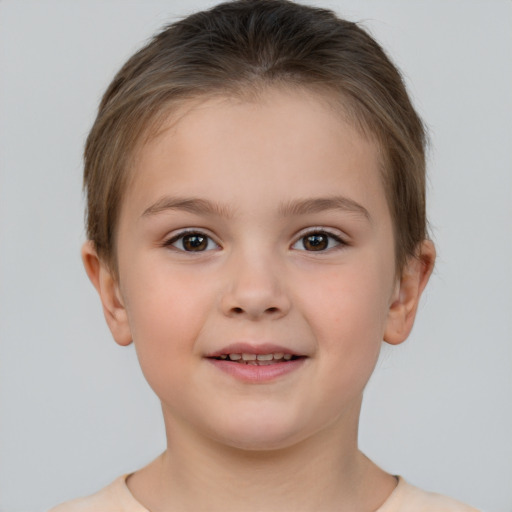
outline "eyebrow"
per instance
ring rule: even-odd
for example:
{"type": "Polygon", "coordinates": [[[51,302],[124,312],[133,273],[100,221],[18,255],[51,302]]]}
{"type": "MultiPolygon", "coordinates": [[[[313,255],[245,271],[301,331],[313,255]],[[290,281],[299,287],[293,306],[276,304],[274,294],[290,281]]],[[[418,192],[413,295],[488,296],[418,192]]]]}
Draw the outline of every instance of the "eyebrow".
{"type": "Polygon", "coordinates": [[[367,209],[360,204],[351,199],[341,196],[332,196],[332,197],[295,200],[289,202],[282,205],[280,209],[280,214],[284,216],[288,216],[310,214],[317,213],[329,210],[341,210],[363,216],[368,220],[372,219],[367,209]]]}
{"type": "MultiPolygon", "coordinates": [[[[340,210],[356,214],[362,216],[368,220],[371,220],[368,210],[358,203],[348,198],[341,196],[334,196],[332,197],[301,199],[293,200],[282,204],[278,210],[280,215],[284,217],[298,215],[312,214],[330,210],[340,210]]],[[[142,217],[146,217],[170,210],[180,210],[199,215],[213,215],[221,217],[230,218],[234,215],[233,210],[228,207],[206,199],[173,197],[166,196],[158,200],[153,204],[144,210],[142,217]]]]}
{"type": "Polygon", "coordinates": [[[233,216],[233,211],[229,208],[214,202],[205,199],[195,198],[189,198],[171,197],[167,196],[160,199],[143,211],[142,217],[150,216],[156,214],[169,210],[181,210],[200,215],[214,215],[229,218],[233,216]]]}

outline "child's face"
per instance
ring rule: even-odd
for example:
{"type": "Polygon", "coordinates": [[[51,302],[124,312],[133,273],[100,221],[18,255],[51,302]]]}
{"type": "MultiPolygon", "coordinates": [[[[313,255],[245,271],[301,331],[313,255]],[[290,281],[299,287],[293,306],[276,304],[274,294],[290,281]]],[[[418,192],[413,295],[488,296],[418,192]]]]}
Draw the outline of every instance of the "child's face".
{"type": "MultiPolygon", "coordinates": [[[[228,99],[214,99],[189,105],[184,115],[142,148],[123,202],[117,237],[119,284],[112,282],[112,297],[104,301],[110,326],[118,343],[127,344],[133,337],[143,373],[162,402],[166,423],[174,431],[183,428],[233,446],[255,449],[284,447],[336,426],[355,427],[363,389],[374,368],[383,337],[393,338],[401,287],[395,275],[393,228],[381,178],[378,148],[311,94],[273,91],[254,103],[228,99]],[[241,353],[278,354],[272,363],[262,366],[230,361],[229,354],[236,359],[241,353]],[[286,362],[281,353],[300,356],[286,362]]],[[[103,288],[109,293],[109,273],[103,268],[103,288]]]]}

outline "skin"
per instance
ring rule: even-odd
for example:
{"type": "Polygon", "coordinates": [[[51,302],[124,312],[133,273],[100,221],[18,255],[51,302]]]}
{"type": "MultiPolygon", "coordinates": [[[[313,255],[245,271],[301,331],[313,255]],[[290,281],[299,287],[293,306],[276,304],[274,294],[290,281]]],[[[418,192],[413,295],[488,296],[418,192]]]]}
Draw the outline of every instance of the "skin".
{"type": "Polygon", "coordinates": [[[396,479],[378,468],[357,449],[357,429],[363,391],[377,361],[382,339],[395,345],[405,340],[412,327],[418,302],[432,270],[435,254],[432,243],[425,241],[418,248],[418,258],[411,258],[399,278],[396,274],[392,224],[382,182],[378,147],[315,95],[291,90],[270,90],[253,102],[227,98],[208,99],[188,104],[178,116],[170,117],[164,129],[141,149],[134,164],[134,174],[123,201],[117,235],[118,276],[97,257],[92,242],[82,248],[85,267],[102,300],[105,316],[116,342],[125,346],[134,341],[142,370],[162,404],[168,443],[168,451],[148,466],[128,477],[127,484],[134,497],[152,512],[190,510],[375,511],[396,487],[396,479]],[[306,358],[296,370],[273,380],[257,383],[241,381],[213,366],[206,356],[234,342],[279,344],[306,358]],[[206,236],[204,250],[192,251],[180,236],[187,227],[206,236]],[[328,245],[312,251],[307,236],[315,235],[328,245]],[[337,201],[319,204],[319,198],[337,201]]]}

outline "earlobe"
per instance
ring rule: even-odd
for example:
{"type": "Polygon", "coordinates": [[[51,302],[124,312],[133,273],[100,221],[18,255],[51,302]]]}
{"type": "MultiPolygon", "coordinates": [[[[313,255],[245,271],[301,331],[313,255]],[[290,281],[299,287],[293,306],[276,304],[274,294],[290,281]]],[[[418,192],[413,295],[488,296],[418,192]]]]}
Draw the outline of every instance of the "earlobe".
{"type": "Polygon", "coordinates": [[[434,267],[435,257],[436,254],[434,244],[429,240],[425,240],[419,245],[416,257],[410,257],[403,271],[392,299],[389,310],[384,337],[384,341],[390,344],[399,344],[406,340],[412,329],[418,306],[422,293],[429,279],[434,267]]]}
{"type": "Polygon", "coordinates": [[[123,302],[119,288],[118,280],[113,273],[108,267],[99,257],[93,242],[89,240],[83,244],[82,251],[81,251],[83,263],[87,274],[91,282],[99,294],[102,305],[105,318],[111,332],[116,342],[120,345],[124,346],[129,345],[132,341],[131,331],[130,331],[126,309],[123,302]]]}

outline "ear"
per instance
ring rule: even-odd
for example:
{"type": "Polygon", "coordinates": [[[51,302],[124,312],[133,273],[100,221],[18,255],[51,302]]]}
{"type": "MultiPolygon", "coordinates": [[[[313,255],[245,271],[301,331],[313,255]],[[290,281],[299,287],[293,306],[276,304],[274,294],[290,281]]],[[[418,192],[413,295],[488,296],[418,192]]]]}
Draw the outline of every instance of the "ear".
{"type": "Polygon", "coordinates": [[[433,270],[436,254],[434,244],[429,240],[425,240],[418,247],[417,255],[409,258],[400,278],[397,283],[395,291],[391,300],[384,336],[384,341],[390,344],[396,345],[401,343],[406,340],[412,329],[420,298],[433,270]]]}
{"type": "Polygon", "coordinates": [[[83,244],[81,253],[83,262],[87,275],[99,294],[102,303],[104,315],[109,328],[116,342],[120,345],[124,346],[129,345],[132,341],[131,332],[129,326],[127,313],[121,295],[117,278],[104,262],[99,258],[93,242],[89,240],[83,244]]]}

